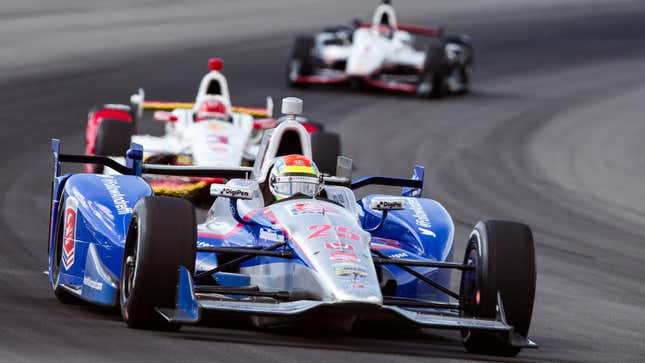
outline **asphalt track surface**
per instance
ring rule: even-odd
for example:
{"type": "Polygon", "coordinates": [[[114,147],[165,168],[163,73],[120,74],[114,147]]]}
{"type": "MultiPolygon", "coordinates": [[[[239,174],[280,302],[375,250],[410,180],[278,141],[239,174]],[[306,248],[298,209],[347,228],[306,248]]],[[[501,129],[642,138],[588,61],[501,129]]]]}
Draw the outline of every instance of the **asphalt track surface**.
{"type": "Polygon", "coordinates": [[[373,2],[306,2],[291,6],[288,1],[213,2],[131,1],[103,1],[91,6],[84,1],[31,0],[1,4],[0,11],[0,78],[2,171],[0,181],[0,361],[22,362],[211,361],[263,361],[286,362],[319,361],[495,361],[499,358],[471,355],[464,352],[457,333],[432,330],[336,335],[275,333],[224,326],[186,327],[178,334],[128,330],[116,312],[85,306],[63,306],[55,300],[44,274],[51,164],[47,141],[52,137],[62,138],[64,152],[82,152],[85,114],[95,103],[124,102],[135,88],[143,85],[152,99],[191,100],[209,57],[223,56],[235,104],[261,105],[265,96],[297,95],[305,100],[305,114],[342,135],[346,155],[353,157],[358,168],[355,175],[376,174],[407,175],[415,162],[428,166],[425,195],[443,202],[458,223],[457,256],[461,254],[467,232],[481,218],[509,218],[529,223],[535,231],[538,267],[537,297],[530,333],[541,349],[522,352],[515,361],[551,362],[556,361],[634,362],[645,360],[645,251],[645,119],[645,7],[641,1],[474,1],[398,2],[400,21],[433,24],[439,19],[452,29],[473,35],[477,53],[473,94],[437,100],[327,88],[292,91],[283,86],[284,64],[293,34],[331,24],[347,22],[355,12],[369,17],[373,2]]]}

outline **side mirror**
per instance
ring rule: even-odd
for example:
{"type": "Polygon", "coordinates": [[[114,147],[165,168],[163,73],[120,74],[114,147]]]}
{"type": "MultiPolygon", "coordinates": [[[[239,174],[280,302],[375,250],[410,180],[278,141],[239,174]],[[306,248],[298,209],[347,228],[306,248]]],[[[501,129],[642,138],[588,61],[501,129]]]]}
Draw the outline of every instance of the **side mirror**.
{"type": "Polygon", "coordinates": [[[145,92],[143,88],[139,88],[136,94],[131,95],[130,100],[130,102],[132,106],[136,111],[136,120],[141,120],[143,117],[145,97],[145,92]]]}
{"type": "Polygon", "coordinates": [[[378,210],[382,211],[381,219],[377,225],[371,228],[366,228],[365,231],[372,233],[377,231],[383,227],[387,218],[389,210],[401,210],[405,209],[406,204],[406,200],[404,198],[396,197],[376,197],[371,200],[370,204],[370,208],[374,210],[378,210]]]}
{"type": "Polygon", "coordinates": [[[272,119],[273,117],[273,110],[274,106],[272,97],[268,96],[266,99],[266,110],[267,116],[265,117],[272,119]]]}
{"type": "Polygon", "coordinates": [[[343,156],[338,156],[337,159],[336,170],[336,174],[335,176],[351,180],[352,176],[353,161],[351,158],[343,156]]]}
{"type": "Polygon", "coordinates": [[[247,188],[236,186],[230,186],[222,184],[211,184],[210,189],[210,195],[216,197],[222,197],[229,198],[233,200],[241,199],[245,200],[249,200],[253,198],[252,192],[247,188]]]}
{"type": "Polygon", "coordinates": [[[376,210],[386,211],[393,210],[401,210],[405,209],[406,204],[406,200],[404,198],[396,197],[376,197],[371,200],[370,207],[371,209],[376,210]]]}

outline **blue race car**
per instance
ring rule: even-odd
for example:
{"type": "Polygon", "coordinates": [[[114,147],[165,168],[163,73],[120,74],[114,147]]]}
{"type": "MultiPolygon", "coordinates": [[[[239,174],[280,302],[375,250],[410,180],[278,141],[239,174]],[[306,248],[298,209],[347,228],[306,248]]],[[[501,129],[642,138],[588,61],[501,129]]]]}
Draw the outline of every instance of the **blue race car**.
{"type": "MultiPolygon", "coordinates": [[[[118,306],[129,328],[172,329],[200,321],[203,312],[250,317],[259,326],[268,327],[315,322],[317,328],[351,329],[356,326],[376,324],[400,328],[425,327],[460,330],[467,350],[513,357],[523,348],[536,348],[536,344],[527,338],[535,293],[535,261],[532,231],[524,224],[494,220],[480,221],[469,236],[463,262],[452,262],[454,225],[449,214],[439,202],[421,197],[425,168],[416,165],[411,178],[369,176],[351,180],[351,159],[340,157],[336,176],[321,175],[322,185],[315,195],[298,194],[276,201],[266,196],[268,178],[278,156],[294,154],[311,159],[311,143],[306,130],[298,122],[287,120],[266,134],[254,167],[214,168],[150,165],[142,163],[142,148],[134,143],[126,153],[126,166],[106,157],[60,154],[60,141],[51,140],[55,163],[49,238],[49,276],[56,298],[65,303],[81,299],[97,305],[118,306]],[[197,225],[194,206],[184,199],[156,196],[141,174],[226,178],[227,184],[212,185],[211,194],[216,198],[203,223],[197,225]],[[61,163],[95,163],[115,170],[119,174],[61,174],[61,163]],[[402,187],[402,196],[369,195],[357,201],[354,190],[371,185],[402,187]],[[451,270],[461,271],[459,292],[450,288],[451,270]]],[[[301,100],[290,98],[283,102],[283,112],[292,118],[301,112],[301,100]]]]}

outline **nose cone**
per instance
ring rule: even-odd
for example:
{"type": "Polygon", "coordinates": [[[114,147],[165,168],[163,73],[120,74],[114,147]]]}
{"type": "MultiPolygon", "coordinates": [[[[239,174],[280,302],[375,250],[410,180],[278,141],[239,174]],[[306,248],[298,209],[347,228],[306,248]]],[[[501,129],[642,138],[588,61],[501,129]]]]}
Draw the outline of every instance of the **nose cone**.
{"type": "Polygon", "coordinates": [[[354,38],[354,45],[347,62],[346,72],[348,76],[368,76],[374,73],[380,69],[386,57],[387,41],[376,34],[373,34],[366,29],[360,29],[356,31],[354,38]]]}
{"type": "Polygon", "coordinates": [[[359,303],[382,304],[382,296],[368,243],[370,235],[361,229],[353,215],[343,208],[328,202],[308,199],[279,203],[272,210],[288,233],[297,254],[312,270],[313,281],[309,281],[309,286],[303,286],[298,288],[310,289],[312,294],[319,296],[322,300],[337,303],[359,303]]]}

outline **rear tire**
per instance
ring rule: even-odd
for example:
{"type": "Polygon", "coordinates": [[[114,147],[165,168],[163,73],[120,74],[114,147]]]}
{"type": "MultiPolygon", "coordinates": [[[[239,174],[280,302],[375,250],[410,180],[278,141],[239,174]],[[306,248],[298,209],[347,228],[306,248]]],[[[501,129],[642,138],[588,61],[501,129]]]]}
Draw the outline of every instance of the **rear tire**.
{"type": "Polygon", "coordinates": [[[177,294],[178,272],[179,267],[184,266],[192,273],[195,265],[196,231],[195,210],[188,201],[177,198],[153,196],[141,199],[135,206],[127,236],[120,285],[120,304],[122,316],[129,327],[138,329],[171,330],[178,329],[179,325],[169,324],[154,308],[174,308],[177,294]]]}
{"type": "Polygon", "coordinates": [[[311,140],[313,161],[315,162],[320,172],[334,176],[336,171],[337,158],[341,153],[341,143],[339,134],[331,132],[319,132],[311,134],[311,140]]]}
{"type": "MultiPolygon", "coordinates": [[[[497,292],[501,295],[507,323],[513,327],[515,333],[527,338],[530,325],[535,294],[536,272],[533,236],[530,228],[526,224],[496,220],[487,220],[478,223],[471,234],[465,253],[464,263],[475,266],[475,270],[463,272],[460,289],[461,303],[464,307],[462,313],[466,317],[493,319],[497,318],[497,292]]],[[[467,350],[474,353],[507,356],[516,356],[522,348],[509,346],[504,337],[497,334],[464,330],[462,332],[463,342],[467,350]]]]}
{"type": "Polygon", "coordinates": [[[313,56],[312,54],[314,46],[314,41],[313,37],[306,35],[296,37],[292,51],[288,62],[286,74],[286,79],[288,87],[303,87],[307,84],[296,80],[300,76],[308,76],[312,74],[314,66],[313,61],[313,56]]]}
{"type": "MultiPolygon", "coordinates": [[[[134,133],[134,124],[129,122],[125,122],[121,120],[113,119],[106,119],[100,122],[96,138],[95,155],[108,156],[124,156],[129,147],[131,142],[131,138],[134,133]]],[[[101,165],[93,165],[93,173],[102,173],[105,167],[101,165]]]]}

